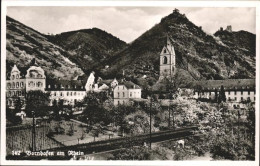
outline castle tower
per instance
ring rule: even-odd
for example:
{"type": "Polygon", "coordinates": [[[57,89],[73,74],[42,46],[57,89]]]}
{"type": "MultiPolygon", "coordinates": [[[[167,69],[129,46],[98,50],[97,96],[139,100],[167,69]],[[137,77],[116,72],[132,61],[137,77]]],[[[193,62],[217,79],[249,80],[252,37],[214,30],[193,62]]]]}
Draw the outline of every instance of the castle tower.
{"type": "Polygon", "coordinates": [[[160,54],[160,79],[164,78],[165,77],[173,76],[174,75],[176,71],[176,68],[175,63],[176,65],[175,58],[175,53],[174,48],[172,44],[168,35],[167,36],[167,41],[166,46],[164,46],[160,54]]]}

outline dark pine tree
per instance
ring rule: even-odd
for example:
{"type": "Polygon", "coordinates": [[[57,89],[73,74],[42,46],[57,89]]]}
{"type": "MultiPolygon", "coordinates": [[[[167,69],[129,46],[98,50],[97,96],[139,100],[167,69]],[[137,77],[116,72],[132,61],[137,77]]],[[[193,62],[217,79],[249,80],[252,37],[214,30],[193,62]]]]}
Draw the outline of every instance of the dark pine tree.
{"type": "Polygon", "coordinates": [[[223,102],[221,101],[226,102],[226,97],[224,87],[222,84],[221,87],[220,92],[218,98],[218,103],[219,103],[223,102]]]}

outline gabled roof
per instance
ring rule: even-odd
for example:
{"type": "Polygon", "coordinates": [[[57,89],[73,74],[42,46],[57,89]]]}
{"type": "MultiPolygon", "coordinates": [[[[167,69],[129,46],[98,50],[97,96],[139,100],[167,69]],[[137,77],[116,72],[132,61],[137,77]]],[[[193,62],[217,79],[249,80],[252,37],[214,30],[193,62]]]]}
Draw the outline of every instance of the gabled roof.
{"type": "Polygon", "coordinates": [[[125,85],[127,89],[141,89],[141,87],[137,85],[130,81],[123,81],[125,82],[120,82],[119,85],[125,85]]]}
{"type": "Polygon", "coordinates": [[[219,89],[223,84],[224,89],[227,90],[234,90],[251,89],[255,89],[255,79],[229,79],[227,80],[210,80],[194,81],[192,86],[193,86],[194,89],[211,90],[217,88],[215,89],[219,89]]]}
{"type": "Polygon", "coordinates": [[[163,48],[160,55],[169,54],[175,55],[175,51],[172,43],[171,40],[167,34],[167,39],[166,44],[163,48]],[[166,48],[167,53],[164,53],[164,51],[166,48]]]}

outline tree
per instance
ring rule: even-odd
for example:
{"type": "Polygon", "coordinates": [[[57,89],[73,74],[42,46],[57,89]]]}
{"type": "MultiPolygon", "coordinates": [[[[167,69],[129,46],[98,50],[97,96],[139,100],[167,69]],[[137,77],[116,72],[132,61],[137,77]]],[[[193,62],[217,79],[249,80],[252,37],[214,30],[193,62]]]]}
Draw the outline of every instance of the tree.
{"type": "Polygon", "coordinates": [[[48,115],[49,111],[49,99],[50,93],[45,93],[41,91],[28,91],[25,98],[26,102],[26,112],[27,116],[32,116],[32,111],[34,111],[36,117],[43,116],[44,116],[48,115]]]}
{"type": "Polygon", "coordinates": [[[83,112],[84,117],[83,121],[84,120],[88,119],[91,125],[92,124],[98,123],[102,121],[106,123],[107,124],[109,123],[111,118],[110,117],[108,110],[104,107],[107,100],[109,99],[106,93],[99,92],[101,93],[90,92],[83,100],[83,102],[85,106],[85,108],[83,112]]]}
{"type": "Polygon", "coordinates": [[[14,112],[15,114],[21,112],[22,105],[22,101],[21,101],[20,97],[16,97],[15,99],[14,97],[14,112]]]}
{"type": "Polygon", "coordinates": [[[224,87],[222,84],[221,87],[220,92],[218,98],[218,103],[225,102],[226,102],[226,97],[224,87]]]}

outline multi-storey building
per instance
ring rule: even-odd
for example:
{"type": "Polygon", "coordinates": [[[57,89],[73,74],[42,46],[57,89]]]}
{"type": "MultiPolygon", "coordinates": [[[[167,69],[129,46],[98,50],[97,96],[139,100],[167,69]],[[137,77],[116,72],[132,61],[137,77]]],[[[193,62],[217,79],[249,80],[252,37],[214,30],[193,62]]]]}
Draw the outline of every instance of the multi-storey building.
{"type": "Polygon", "coordinates": [[[13,68],[12,69],[10,75],[10,80],[5,81],[7,82],[6,87],[7,105],[11,107],[11,108],[14,107],[14,98],[16,97],[20,97],[22,102],[24,102],[25,98],[25,93],[32,90],[37,90],[44,91],[45,89],[45,83],[46,77],[44,71],[40,67],[35,64],[36,65],[31,66],[28,68],[24,68],[20,71],[15,64],[13,68]]]}
{"type": "Polygon", "coordinates": [[[56,102],[57,103],[61,100],[63,100],[63,104],[66,105],[75,105],[77,101],[79,101],[83,100],[86,95],[87,91],[86,93],[85,85],[82,81],[76,80],[47,80],[46,92],[50,92],[50,105],[52,105],[56,102]]]}
{"type": "Polygon", "coordinates": [[[46,77],[43,69],[36,64],[33,64],[32,66],[25,68],[18,69],[16,65],[12,68],[10,75],[10,79],[6,81],[6,92],[7,106],[10,108],[14,108],[14,99],[18,97],[22,100],[23,107],[25,103],[25,98],[26,92],[39,90],[45,92],[50,92],[50,105],[54,104],[53,103],[55,99],[58,103],[58,101],[63,100],[65,105],[74,105],[78,101],[82,100],[86,94],[86,85],[83,81],[77,80],[54,80],[46,79],[46,77]]]}
{"type": "Polygon", "coordinates": [[[228,80],[213,80],[195,81],[194,84],[194,98],[204,98],[213,100],[216,98],[216,94],[219,94],[221,86],[223,86],[225,93],[226,98],[228,102],[232,103],[235,105],[242,102],[249,101],[255,102],[255,79],[230,79],[228,80]]]}
{"type": "Polygon", "coordinates": [[[130,100],[139,99],[141,98],[141,88],[139,86],[135,84],[130,81],[125,81],[121,82],[115,87],[113,93],[114,91],[114,105],[125,104],[129,104],[130,102],[130,100]]]}

